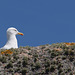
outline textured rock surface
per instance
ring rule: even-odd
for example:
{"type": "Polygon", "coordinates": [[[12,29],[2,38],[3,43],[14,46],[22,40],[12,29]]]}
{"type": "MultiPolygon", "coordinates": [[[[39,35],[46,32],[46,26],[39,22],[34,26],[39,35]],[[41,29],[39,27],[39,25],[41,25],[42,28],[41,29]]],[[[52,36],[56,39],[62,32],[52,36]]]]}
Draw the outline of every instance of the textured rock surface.
{"type": "MultiPolygon", "coordinates": [[[[17,49],[11,49],[9,50],[13,52],[13,54],[2,54],[4,55],[0,54],[0,75],[25,75],[23,74],[28,75],[75,75],[75,45],[67,46],[63,43],[57,43],[55,44],[50,45],[48,44],[35,47],[31,47],[27,46],[25,47],[21,47],[17,49]]],[[[1,50],[0,52],[1,53],[1,50]]]]}

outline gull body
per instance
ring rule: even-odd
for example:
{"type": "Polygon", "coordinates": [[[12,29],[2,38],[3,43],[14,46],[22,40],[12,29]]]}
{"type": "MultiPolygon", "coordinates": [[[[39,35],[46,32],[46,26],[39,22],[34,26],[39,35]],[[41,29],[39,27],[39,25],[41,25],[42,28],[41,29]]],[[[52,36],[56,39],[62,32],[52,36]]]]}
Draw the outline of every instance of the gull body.
{"type": "Polygon", "coordinates": [[[9,49],[14,48],[18,48],[18,44],[16,36],[16,35],[20,34],[18,35],[23,35],[23,33],[20,33],[16,28],[12,27],[10,28],[8,28],[7,31],[7,41],[5,45],[1,48],[0,49],[9,49]]]}

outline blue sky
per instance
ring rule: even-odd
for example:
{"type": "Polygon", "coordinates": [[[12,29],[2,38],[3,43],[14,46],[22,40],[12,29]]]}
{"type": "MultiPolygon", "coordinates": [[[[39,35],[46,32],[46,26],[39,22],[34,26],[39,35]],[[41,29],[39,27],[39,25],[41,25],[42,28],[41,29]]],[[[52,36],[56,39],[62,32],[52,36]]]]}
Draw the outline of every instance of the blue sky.
{"type": "Polygon", "coordinates": [[[0,0],[0,47],[1,47],[5,44],[7,39],[6,38],[6,32],[7,28],[12,27],[14,27],[18,29],[19,31],[24,33],[24,36],[17,35],[17,39],[18,39],[19,46],[28,46],[26,45],[32,46],[36,46],[40,45],[49,44],[60,42],[75,42],[75,0],[11,0],[13,1],[9,0],[0,0]]]}

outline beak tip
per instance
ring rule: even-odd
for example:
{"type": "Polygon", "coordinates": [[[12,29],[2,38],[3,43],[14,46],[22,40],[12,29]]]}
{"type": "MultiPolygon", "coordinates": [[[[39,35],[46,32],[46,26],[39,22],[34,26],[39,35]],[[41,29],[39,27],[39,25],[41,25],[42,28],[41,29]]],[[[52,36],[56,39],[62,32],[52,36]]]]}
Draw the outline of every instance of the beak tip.
{"type": "Polygon", "coordinates": [[[23,36],[25,34],[20,34],[23,36]]]}

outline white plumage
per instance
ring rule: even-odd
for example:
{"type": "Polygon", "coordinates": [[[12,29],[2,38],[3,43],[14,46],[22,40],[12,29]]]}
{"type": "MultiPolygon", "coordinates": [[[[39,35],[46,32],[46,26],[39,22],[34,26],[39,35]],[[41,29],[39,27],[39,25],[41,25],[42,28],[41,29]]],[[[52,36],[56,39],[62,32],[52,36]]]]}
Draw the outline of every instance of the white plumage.
{"type": "Polygon", "coordinates": [[[20,33],[16,28],[12,27],[10,28],[8,28],[7,31],[7,43],[1,48],[0,49],[7,49],[14,48],[18,48],[18,45],[16,36],[17,34],[22,35],[24,34],[22,33],[20,33]]]}

